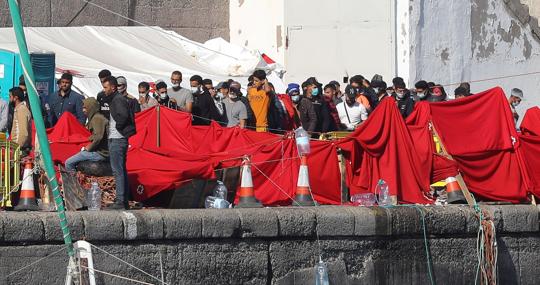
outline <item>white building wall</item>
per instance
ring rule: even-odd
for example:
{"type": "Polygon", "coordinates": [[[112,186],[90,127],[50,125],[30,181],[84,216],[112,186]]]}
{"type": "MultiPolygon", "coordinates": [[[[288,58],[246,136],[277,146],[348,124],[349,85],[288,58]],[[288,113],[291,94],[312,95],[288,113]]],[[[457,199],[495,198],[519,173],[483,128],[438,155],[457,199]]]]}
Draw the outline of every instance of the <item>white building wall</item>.
{"type": "Polygon", "coordinates": [[[453,95],[453,91],[461,81],[472,81],[471,86],[472,92],[478,92],[499,85],[508,93],[512,87],[522,88],[526,99],[518,109],[521,114],[526,108],[540,104],[538,92],[540,85],[540,74],[516,76],[522,74],[540,71],[540,44],[532,35],[529,25],[522,25],[508,9],[503,0],[456,0],[450,1],[416,0],[411,3],[411,46],[410,85],[421,79],[443,84],[448,93],[453,95]]]}
{"type": "Polygon", "coordinates": [[[328,1],[294,0],[230,0],[230,12],[231,42],[266,53],[275,60],[286,67],[285,81],[301,83],[310,76],[316,76],[320,82],[326,83],[332,80],[343,81],[343,77],[361,74],[369,78],[376,73],[383,75],[387,79],[393,77],[396,69],[394,25],[395,0],[342,0],[328,1]]]}
{"type": "Polygon", "coordinates": [[[285,46],[284,9],[284,0],[230,0],[230,19],[229,23],[230,31],[230,43],[243,46],[249,49],[256,50],[266,54],[277,62],[282,64],[285,60],[284,56],[285,46]]]}

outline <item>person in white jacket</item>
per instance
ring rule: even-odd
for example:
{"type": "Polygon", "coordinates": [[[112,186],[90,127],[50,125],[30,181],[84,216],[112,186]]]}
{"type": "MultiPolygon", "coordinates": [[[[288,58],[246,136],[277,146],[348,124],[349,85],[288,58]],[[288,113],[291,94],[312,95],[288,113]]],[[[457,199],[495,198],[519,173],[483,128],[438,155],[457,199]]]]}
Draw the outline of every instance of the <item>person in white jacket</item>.
{"type": "Polygon", "coordinates": [[[341,124],[343,129],[349,131],[353,131],[357,126],[368,118],[368,114],[367,110],[364,105],[361,104],[356,101],[356,92],[355,88],[348,88],[346,95],[345,100],[336,106],[341,124]]]}

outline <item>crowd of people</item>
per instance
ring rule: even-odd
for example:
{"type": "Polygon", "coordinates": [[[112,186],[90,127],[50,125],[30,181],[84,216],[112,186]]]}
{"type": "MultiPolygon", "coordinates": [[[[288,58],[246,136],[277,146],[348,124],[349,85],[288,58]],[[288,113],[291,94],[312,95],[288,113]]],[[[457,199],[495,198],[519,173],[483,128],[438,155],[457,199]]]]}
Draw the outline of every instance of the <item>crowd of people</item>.
{"type": "MultiPolygon", "coordinates": [[[[204,79],[198,75],[190,76],[189,89],[181,86],[184,77],[180,71],[172,72],[170,81],[142,82],[138,84],[138,96],[127,93],[127,79],[122,76],[113,76],[109,70],[101,70],[98,75],[103,88],[95,98],[86,98],[72,89],[73,76],[65,72],[58,81],[58,91],[51,95],[47,103],[41,96],[41,110],[46,127],[54,127],[64,113],[69,112],[92,133],[86,146],[66,161],[65,166],[68,171],[75,171],[77,164],[83,161],[110,161],[116,183],[116,199],[109,209],[128,209],[129,193],[126,166],[126,158],[129,137],[135,134],[135,114],[158,105],[193,114],[193,125],[208,125],[213,121],[225,127],[251,128],[256,131],[282,133],[302,127],[317,138],[320,134],[335,131],[353,131],[369,117],[383,99],[388,98],[395,101],[401,115],[405,118],[410,115],[417,101],[440,102],[449,99],[443,86],[432,82],[418,81],[412,89],[407,88],[405,81],[399,77],[393,78],[391,85],[387,84],[379,74],[372,77],[371,81],[360,75],[352,76],[343,90],[340,82],[332,81],[324,85],[312,76],[302,83],[289,83],[285,94],[277,94],[272,83],[267,80],[265,70],[256,70],[249,78],[244,90],[240,83],[231,79],[214,85],[212,79],[204,79]]],[[[0,130],[10,133],[10,139],[20,145],[24,154],[31,150],[31,113],[24,78],[20,78],[19,86],[9,89],[9,104],[0,100],[0,130]]],[[[523,98],[523,92],[515,87],[508,99],[515,121],[520,118],[515,109],[523,98]]],[[[465,82],[453,91],[455,99],[471,96],[470,85],[465,82]]]]}

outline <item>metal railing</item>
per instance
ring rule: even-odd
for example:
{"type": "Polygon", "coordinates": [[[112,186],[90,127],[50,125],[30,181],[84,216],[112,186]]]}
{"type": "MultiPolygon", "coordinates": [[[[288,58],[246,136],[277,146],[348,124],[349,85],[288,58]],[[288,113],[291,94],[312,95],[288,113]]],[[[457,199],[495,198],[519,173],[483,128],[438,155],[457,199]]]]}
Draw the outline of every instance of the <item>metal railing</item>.
{"type": "Polygon", "coordinates": [[[15,143],[8,141],[0,141],[0,209],[12,207],[11,194],[17,191],[20,184],[20,159],[21,157],[20,146],[15,143]]]}

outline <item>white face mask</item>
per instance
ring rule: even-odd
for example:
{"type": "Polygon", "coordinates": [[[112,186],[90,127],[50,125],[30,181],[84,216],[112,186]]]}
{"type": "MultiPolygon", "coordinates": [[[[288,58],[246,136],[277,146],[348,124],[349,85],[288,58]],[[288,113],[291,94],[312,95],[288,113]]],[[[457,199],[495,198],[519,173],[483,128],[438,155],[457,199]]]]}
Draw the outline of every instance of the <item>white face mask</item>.
{"type": "Polygon", "coordinates": [[[238,96],[234,94],[229,94],[229,98],[232,100],[234,100],[238,98],[238,96]]]}
{"type": "Polygon", "coordinates": [[[515,108],[519,106],[520,104],[520,102],[512,102],[512,106],[515,108]]]}
{"type": "Polygon", "coordinates": [[[223,99],[224,97],[223,93],[219,92],[218,92],[216,96],[218,99],[223,99]]]}
{"type": "Polygon", "coordinates": [[[386,91],[386,92],[388,96],[392,96],[392,93],[394,92],[390,91],[386,91]]]}
{"type": "Polygon", "coordinates": [[[166,99],[167,97],[167,93],[160,93],[160,98],[162,99],[166,99]]]}
{"type": "Polygon", "coordinates": [[[190,87],[191,93],[195,93],[199,90],[198,89],[197,87],[190,87]]]}
{"type": "Polygon", "coordinates": [[[146,93],[139,93],[140,98],[141,97],[144,97],[148,94],[146,93]]]}
{"type": "Polygon", "coordinates": [[[399,99],[403,99],[405,97],[405,93],[403,92],[396,92],[396,95],[399,99]]]}
{"type": "Polygon", "coordinates": [[[171,82],[173,88],[177,88],[180,87],[180,83],[173,83],[171,82]]]}
{"type": "Polygon", "coordinates": [[[118,92],[123,93],[126,89],[128,87],[124,86],[123,87],[119,87],[118,90],[118,92]]]}
{"type": "Polygon", "coordinates": [[[417,96],[422,99],[426,97],[427,96],[427,92],[423,92],[421,93],[417,93],[417,96]]]}

